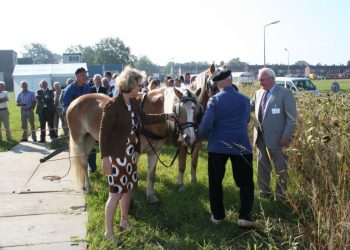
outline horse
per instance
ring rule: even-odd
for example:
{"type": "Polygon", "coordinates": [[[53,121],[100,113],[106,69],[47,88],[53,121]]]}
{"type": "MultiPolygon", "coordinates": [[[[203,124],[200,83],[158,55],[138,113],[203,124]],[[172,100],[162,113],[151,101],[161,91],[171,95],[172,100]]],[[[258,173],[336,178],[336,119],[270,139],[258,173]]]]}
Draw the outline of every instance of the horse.
{"type": "MultiPolygon", "coordinates": [[[[155,124],[144,125],[144,130],[141,134],[140,138],[141,142],[141,153],[146,153],[148,157],[147,190],[147,199],[151,204],[159,201],[154,192],[156,165],[162,146],[175,134],[183,139],[183,144],[192,145],[195,141],[195,131],[194,133],[195,122],[200,111],[200,105],[196,98],[200,95],[201,89],[197,89],[195,93],[188,90],[181,90],[171,87],[152,90],[146,94],[139,94],[137,99],[145,113],[152,113],[156,114],[165,113],[175,113],[177,117],[177,122],[167,121],[155,124]],[[156,139],[149,135],[156,135],[156,139]]],[[[69,106],[67,112],[67,122],[70,134],[70,152],[75,172],[76,179],[81,188],[86,190],[86,192],[91,192],[91,185],[88,177],[87,166],[87,156],[93,148],[96,141],[99,141],[100,126],[103,110],[105,106],[110,99],[107,95],[101,94],[86,94],[75,99],[69,106]]]]}
{"type": "MultiPolygon", "coordinates": [[[[179,169],[178,173],[177,182],[178,189],[180,192],[184,191],[184,182],[183,178],[186,167],[186,158],[187,154],[191,154],[191,168],[190,183],[196,183],[197,181],[196,172],[198,160],[199,152],[202,144],[202,140],[197,140],[193,145],[192,152],[188,152],[188,145],[181,145],[180,148],[178,158],[179,169]]],[[[214,64],[212,64],[209,69],[197,74],[195,79],[193,83],[188,87],[192,91],[197,91],[198,89],[202,89],[198,97],[199,102],[203,108],[203,113],[206,108],[209,97],[208,93],[211,92],[210,86],[209,81],[210,83],[210,78],[214,73],[216,69],[214,64]]]]}

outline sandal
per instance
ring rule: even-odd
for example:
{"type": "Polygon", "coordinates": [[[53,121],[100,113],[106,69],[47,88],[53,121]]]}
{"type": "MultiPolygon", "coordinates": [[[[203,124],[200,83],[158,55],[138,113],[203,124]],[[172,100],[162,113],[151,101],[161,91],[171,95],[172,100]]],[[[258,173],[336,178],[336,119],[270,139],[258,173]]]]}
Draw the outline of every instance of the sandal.
{"type": "Polygon", "coordinates": [[[127,230],[131,228],[132,227],[134,226],[131,224],[126,225],[128,226],[124,226],[120,224],[119,227],[120,231],[122,231],[122,232],[127,230]]]}
{"type": "Polygon", "coordinates": [[[112,234],[108,236],[106,234],[105,236],[106,240],[110,241],[116,245],[118,245],[121,241],[113,234],[112,234]]]}

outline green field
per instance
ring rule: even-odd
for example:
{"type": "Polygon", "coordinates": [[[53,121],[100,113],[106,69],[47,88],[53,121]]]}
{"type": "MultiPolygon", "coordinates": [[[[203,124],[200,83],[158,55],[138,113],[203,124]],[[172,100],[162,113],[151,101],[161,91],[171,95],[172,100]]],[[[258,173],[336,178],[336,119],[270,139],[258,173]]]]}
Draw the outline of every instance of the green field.
{"type": "MultiPolygon", "coordinates": [[[[334,94],[317,96],[309,93],[304,93],[297,96],[298,120],[293,144],[286,152],[290,163],[288,175],[288,202],[283,204],[255,196],[254,206],[252,215],[259,227],[254,230],[244,230],[237,227],[236,223],[238,216],[239,194],[232,177],[232,173],[229,162],[224,180],[224,200],[226,211],[226,220],[216,227],[209,222],[210,210],[209,206],[206,144],[202,147],[197,171],[198,183],[192,185],[189,181],[189,169],[187,168],[185,176],[185,192],[179,192],[176,185],[177,169],[177,160],[172,168],[166,168],[158,164],[155,189],[156,194],[161,201],[157,204],[149,204],[146,200],[146,186],[147,166],[146,157],[142,155],[138,164],[141,179],[135,192],[130,212],[130,221],[134,226],[125,232],[120,232],[118,228],[119,220],[119,211],[114,218],[115,232],[121,240],[118,249],[350,249],[350,143],[349,139],[350,133],[350,95],[338,95],[334,94]]],[[[90,175],[95,192],[87,195],[87,208],[88,214],[87,239],[88,249],[117,249],[112,244],[104,239],[104,208],[108,195],[107,178],[101,174],[101,164],[98,160],[98,173],[90,175]]],[[[13,93],[11,93],[10,111],[11,115],[11,129],[20,129],[19,108],[13,105],[13,93]]],[[[161,160],[169,164],[175,152],[175,147],[167,146],[162,151],[161,160]]],[[[0,149],[6,151],[21,139],[21,131],[13,132],[14,142],[0,142],[0,149]]],[[[315,81],[319,88],[326,89],[331,82],[315,81]]],[[[251,97],[255,89],[252,87],[239,90],[251,97]]],[[[346,79],[340,86],[349,89],[346,79]]],[[[254,161],[254,175],[256,178],[256,167],[254,161]]]]}
{"type": "MultiPolygon", "coordinates": [[[[334,81],[334,80],[312,80],[312,81],[320,91],[324,92],[325,91],[331,91],[331,86],[334,81]]],[[[335,81],[337,81],[339,83],[341,91],[349,91],[350,89],[350,79],[339,79],[335,81]]]]}
{"type": "MultiPolygon", "coordinates": [[[[1,131],[3,136],[3,141],[0,142],[0,152],[5,151],[7,151],[18,143],[22,138],[21,120],[20,111],[20,107],[16,106],[16,101],[14,98],[14,92],[9,92],[9,97],[10,99],[9,103],[10,121],[10,127],[11,131],[12,139],[11,141],[6,141],[5,131],[1,131]]],[[[39,120],[37,115],[35,113],[35,124],[36,128],[39,128],[39,120]]],[[[28,128],[30,128],[29,124],[28,123],[28,128]]],[[[4,129],[3,125],[1,129],[4,129]]]]}

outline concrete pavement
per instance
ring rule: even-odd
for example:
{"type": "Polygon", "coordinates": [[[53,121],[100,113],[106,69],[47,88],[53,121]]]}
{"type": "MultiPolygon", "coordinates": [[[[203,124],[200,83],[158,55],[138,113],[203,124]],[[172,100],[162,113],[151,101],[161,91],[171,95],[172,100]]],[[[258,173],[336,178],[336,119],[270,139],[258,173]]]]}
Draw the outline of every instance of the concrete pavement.
{"type": "MultiPolygon", "coordinates": [[[[59,182],[47,180],[46,176],[64,176],[69,170],[70,165],[69,160],[48,161],[39,165],[39,160],[51,152],[47,148],[48,144],[44,144],[31,142],[22,142],[8,152],[0,153],[0,249],[86,249],[86,230],[87,216],[85,200],[85,196],[76,183],[71,169],[68,175],[59,182]]],[[[50,160],[64,158],[68,157],[68,152],[62,152],[50,160]]]]}

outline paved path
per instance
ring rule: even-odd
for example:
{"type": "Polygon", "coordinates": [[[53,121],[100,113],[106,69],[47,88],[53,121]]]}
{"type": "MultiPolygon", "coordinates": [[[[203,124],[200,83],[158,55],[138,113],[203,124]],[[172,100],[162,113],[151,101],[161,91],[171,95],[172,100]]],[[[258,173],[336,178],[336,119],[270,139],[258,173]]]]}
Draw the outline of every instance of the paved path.
{"type": "MultiPolygon", "coordinates": [[[[52,151],[48,151],[47,147],[48,145],[30,142],[25,142],[19,144],[8,152],[0,153],[0,249],[36,249],[86,249],[86,230],[87,216],[84,193],[81,192],[74,179],[72,171],[70,171],[67,177],[58,182],[47,180],[42,177],[55,175],[62,176],[66,174],[70,165],[68,160],[50,161],[44,163],[38,166],[39,160],[52,151]]],[[[63,152],[51,159],[59,159],[68,156],[68,152],[63,152]]]]}

